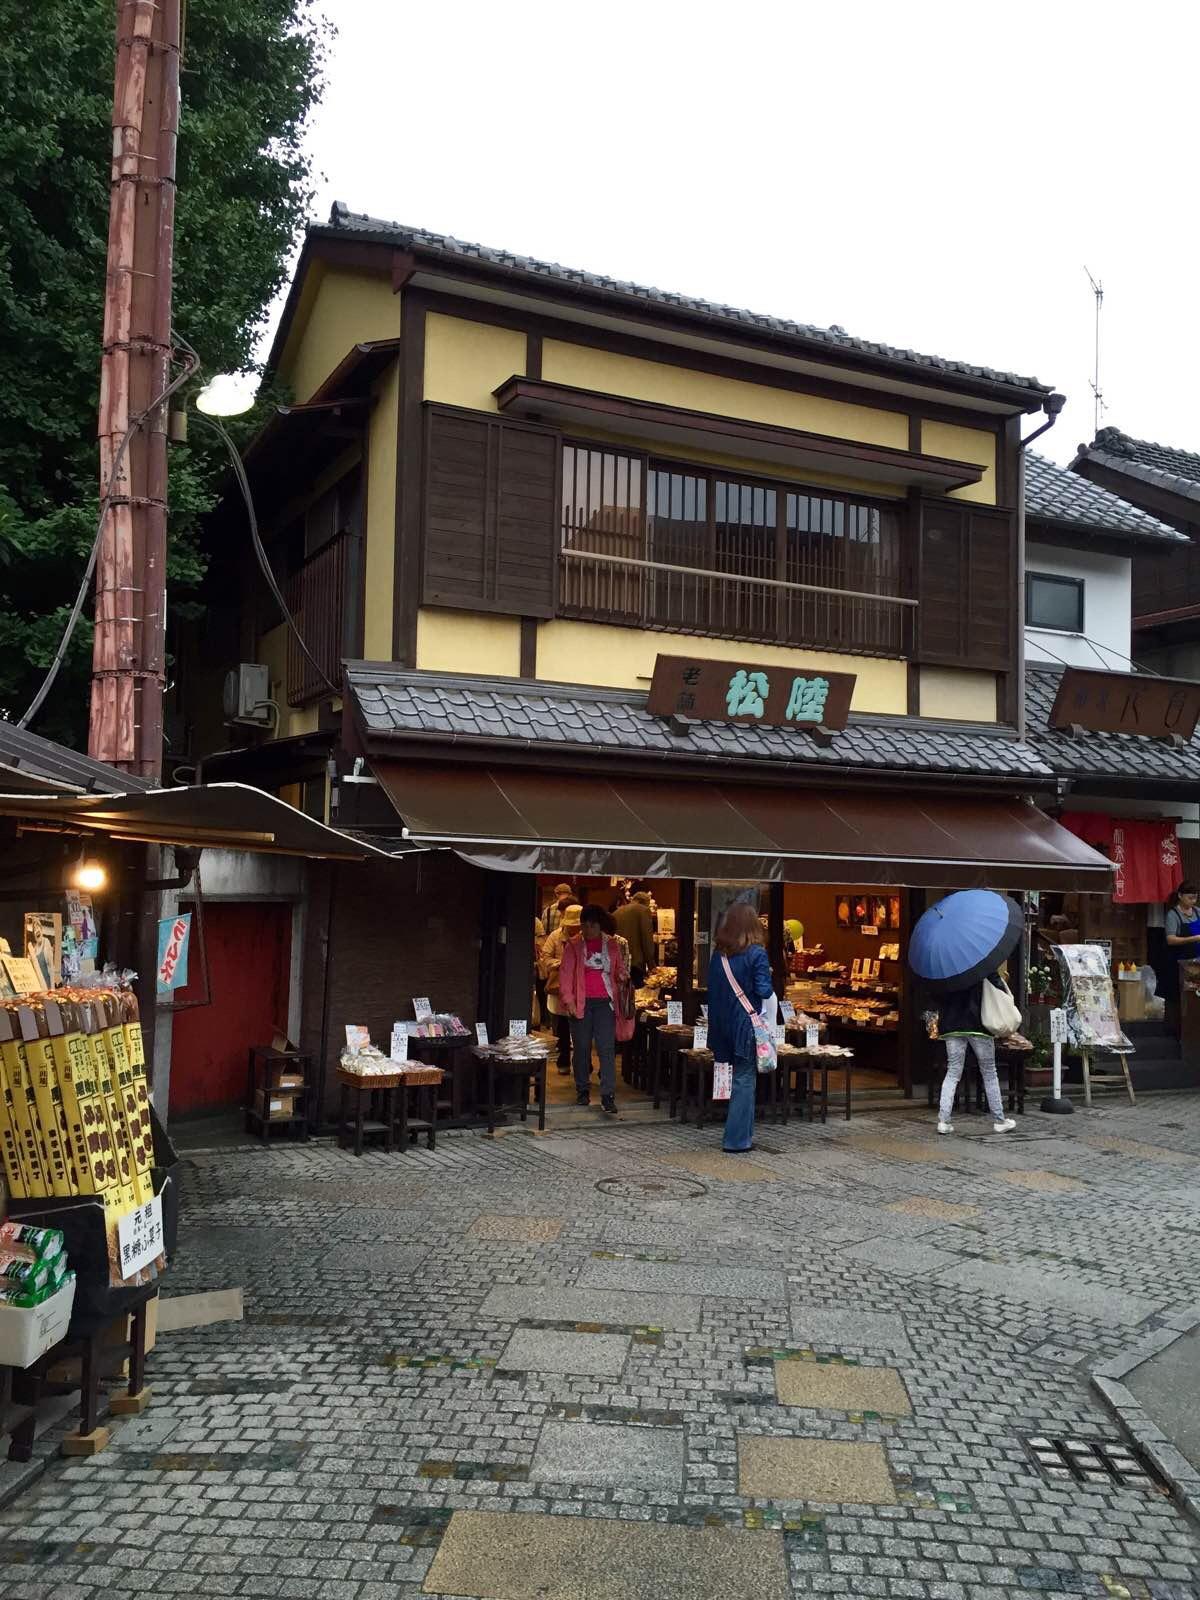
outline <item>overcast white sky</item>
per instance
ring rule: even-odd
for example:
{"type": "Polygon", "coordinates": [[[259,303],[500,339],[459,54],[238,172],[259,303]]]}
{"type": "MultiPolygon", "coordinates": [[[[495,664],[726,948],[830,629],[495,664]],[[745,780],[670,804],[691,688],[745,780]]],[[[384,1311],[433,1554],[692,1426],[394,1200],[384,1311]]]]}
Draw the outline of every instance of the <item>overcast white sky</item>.
{"type": "Polygon", "coordinates": [[[1186,0],[1146,0],[1138,6],[1055,0],[944,4],[939,0],[709,4],[659,0],[572,4],[324,0],[336,28],[328,94],[310,129],[322,219],[335,197],[356,210],[532,255],[931,352],[1036,376],[1066,392],[1069,406],[1040,447],[1064,462],[1092,431],[1093,302],[1084,264],[1104,283],[1101,371],[1107,421],[1134,434],[1200,450],[1200,405],[1197,400],[1196,93],[1200,8],[1186,0]]]}

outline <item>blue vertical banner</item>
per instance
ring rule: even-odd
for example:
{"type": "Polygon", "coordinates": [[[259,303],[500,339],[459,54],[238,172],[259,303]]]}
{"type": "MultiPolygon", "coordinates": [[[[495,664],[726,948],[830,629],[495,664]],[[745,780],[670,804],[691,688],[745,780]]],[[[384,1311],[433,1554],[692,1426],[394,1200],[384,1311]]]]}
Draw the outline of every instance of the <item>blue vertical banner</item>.
{"type": "Polygon", "coordinates": [[[161,995],[186,985],[188,980],[188,949],[190,938],[191,913],[159,921],[158,932],[157,992],[161,995]]]}

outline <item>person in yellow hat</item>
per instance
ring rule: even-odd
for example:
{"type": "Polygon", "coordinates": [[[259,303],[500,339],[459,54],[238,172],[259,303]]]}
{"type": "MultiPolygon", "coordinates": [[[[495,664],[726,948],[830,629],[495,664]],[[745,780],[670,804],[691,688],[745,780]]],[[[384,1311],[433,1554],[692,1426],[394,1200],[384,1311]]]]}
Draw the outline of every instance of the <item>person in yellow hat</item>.
{"type": "Polygon", "coordinates": [[[571,1073],[571,1040],[570,1015],[561,993],[561,970],[564,950],[567,942],[580,939],[582,907],[577,903],[569,902],[562,908],[557,924],[544,941],[539,967],[546,989],[547,1008],[552,1018],[557,1040],[557,1070],[563,1076],[571,1073]]]}

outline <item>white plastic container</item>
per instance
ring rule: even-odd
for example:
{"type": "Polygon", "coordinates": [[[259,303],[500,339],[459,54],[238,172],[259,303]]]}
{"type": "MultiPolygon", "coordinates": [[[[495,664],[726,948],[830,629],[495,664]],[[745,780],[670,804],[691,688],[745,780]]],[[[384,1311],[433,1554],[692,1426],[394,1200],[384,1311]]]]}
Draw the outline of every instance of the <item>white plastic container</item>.
{"type": "Polygon", "coordinates": [[[72,1275],[55,1294],[36,1306],[28,1308],[0,1305],[0,1364],[26,1368],[61,1340],[67,1332],[74,1301],[76,1279],[72,1275]]]}

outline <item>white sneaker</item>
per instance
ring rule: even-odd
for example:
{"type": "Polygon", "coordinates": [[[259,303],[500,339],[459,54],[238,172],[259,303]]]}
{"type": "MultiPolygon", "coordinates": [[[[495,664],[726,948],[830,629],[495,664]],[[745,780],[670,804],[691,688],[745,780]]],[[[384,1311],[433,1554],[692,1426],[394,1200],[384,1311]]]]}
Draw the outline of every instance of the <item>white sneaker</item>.
{"type": "Polygon", "coordinates": [[[937,1131],[939,1135],[947,1135],[953,1133],[953,1125],[947,1122],[939,1121],[937,1125],[937,1131]]]}
{"type": "Polygon", "coordinates": [[[1003,1133],[1013,1130],[1016,1126],[1015,1120],[1011,1118],[1005,1118],[1004,1120],[994,1123],[994,1132],[999,1133],[1003,1133]]]}

